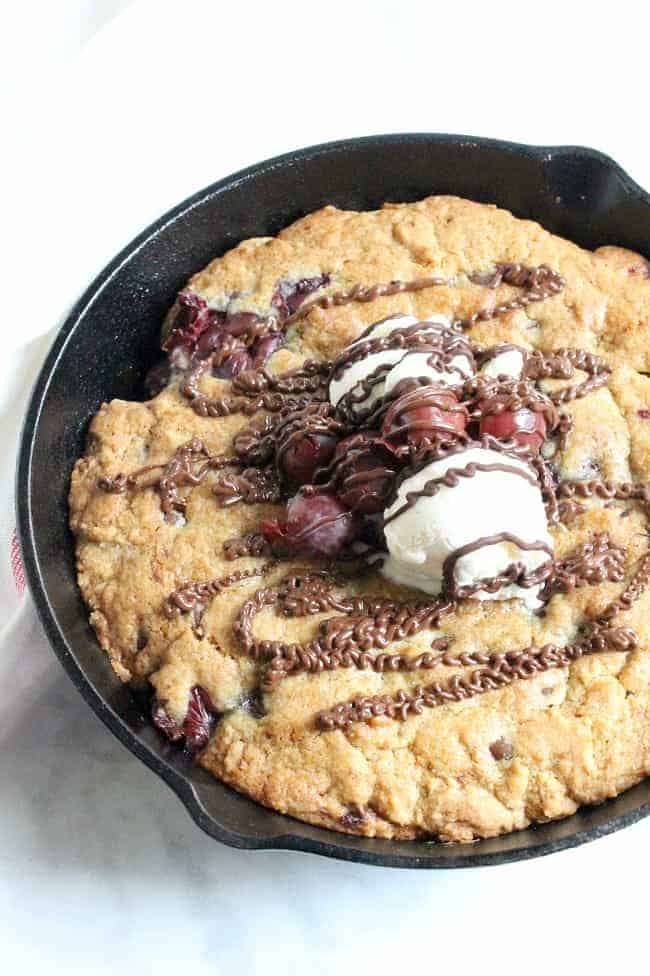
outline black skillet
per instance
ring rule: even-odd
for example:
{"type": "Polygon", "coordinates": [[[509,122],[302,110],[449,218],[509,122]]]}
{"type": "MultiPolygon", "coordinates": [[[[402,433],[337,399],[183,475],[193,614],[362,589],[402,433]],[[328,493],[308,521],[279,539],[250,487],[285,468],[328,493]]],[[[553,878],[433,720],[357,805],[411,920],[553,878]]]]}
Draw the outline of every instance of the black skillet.
{"type": "Polygon", "coordinates": [[[590,149],[571,147],[533,147],[455,135],[405,134],[354,139],[296,151],[252,167],[212,185],[166,214],[131,243],[103,270],[71,312],[56,339],[36,383],[25,420],[18,465],[17,502],[20,539],[31,592],[53,648],[80,693],[121,742],[170,785],[201,829],[229,846],[253,849],[291,849],[371,864],[415,868],[468,867],[525,859],[581,844],[635,822],[650,812],[650,779],[601,806],[584,809],[568,819],[465,846],[362,839],[313,827],[263,808],[219,782],[172,750],[143,720],[130,692],[114,675],[93,634],[76,584],[66,499],[72,465],[83,449],[88,422],[103,401],[115,398],[134,399],[142,396],[142,378],[156,357],[161,320],[189,275],[244,238],[273,235],[297,218],[328,203],[350,209],[371,209],[387,201],[414,201],[431,194],[449,193],[500,205],[586,247],[615,243],[650,256],[650,197],[610,158],[590,149]]]}

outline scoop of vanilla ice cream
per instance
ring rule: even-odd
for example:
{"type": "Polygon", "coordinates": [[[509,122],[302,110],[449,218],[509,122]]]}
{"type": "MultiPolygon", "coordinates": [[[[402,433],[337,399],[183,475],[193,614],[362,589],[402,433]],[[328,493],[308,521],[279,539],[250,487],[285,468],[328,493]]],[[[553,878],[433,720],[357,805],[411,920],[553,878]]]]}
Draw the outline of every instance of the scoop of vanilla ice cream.
{"type": "Polygon", "coordinates": [[[398,314],[376,322],[367,332],[367,334],[351,343],[350,346],[353,347],[369,339],[383,338],[389,335],[394,331],[405,328],[418,323],[419,321],[416,317],[406,314],[398,314]]]}
{"type": "Polygon", "coordinates": [[[502,375],[508,376],[516,379],[520,378],[523,370],[524,362],[524,356],[522,351],[518,349],[508,349],[498,353],[486,362],[481,369],[481,373],[490,377],[496,378],[502,375]]]}
{"type": "MultiPolygon", "coordinates": [[[[335,406],[351,390],[375,371],[379,366],[399,363],[406,356],[403,347],[371,354],[346,368],[340,378],[331,380],[329,388],[329,400],[335,406]]],[[[421,321],[410,315],[396,315],[375,324],[367,335],[351,344],[350,349],[369,338],[384,338],[394,331],[417,324],[421,321]]],[[[383,397],[385,390],[385,379],[373,386],[369,394],[355,409],[366,411],[383,397]]],[[[442,315],[422,321],[423,332],[429,331],[426,326],[431,326],[431,331],[438,331],[449,326],[450,320],[442,315]]],[[[415,372],[416,373],[405,373],[401,378],[406,375],[417,376],[427,374],[415,372]]],[[[462,356],[462,361],[466,363],[466,358],[462,356]]]]}
{"type": "Polygon", "coordinates": [[[402,380],[425,377],[432,381],[448,385],[456,385],[462,382],[463,377],[470,377],[473,373],[472,364],[467,356],[459,355],[455,356],[450,360],[450,364],[460,370],[462,375],[455,371],[441,371],[428,363],[431,352],[410,352],[405,354],[386,376],[384,387],[384,393],[388,395],[402,380]]]}
{"type": "MultiPolygon", "coordinates": [[[[428,481],[442,476],[450,468],[465,468],[469,463],[504,464],[516,471],[478,471],[471,477],[463,478],[453,487],[442,485],[435,496],[418,498],[415,504],[384,527],[389,555],[380,570],[389,580],[434,594],[440,593],[443,585],[443,566],[446,558],[460,548],[481,538],[507,532],[527,543],[541,542],[552,547],[541,490],[516,473],[517,468],[532,474],[532,469],[523,461],[485,448],[469,448],[428,465],[402,483],[396,501],[383,513],[387,519],[406,503],[407,493],[420,491],[428,481]]],[[[455,566],[455,582],[462,587],[500,574],[514,562],[522,563],[526,570],[533,570],[550,558],[545,550],[523,550],[513,543],[505,541],[482,547],[458,559],[455,566]]],[[[539,606],[539,586],[526,588],[510,584],[491,594],[484,590],[477,591],[474,598],[490,600],[521,599],[531,608],[539,606]]]]}

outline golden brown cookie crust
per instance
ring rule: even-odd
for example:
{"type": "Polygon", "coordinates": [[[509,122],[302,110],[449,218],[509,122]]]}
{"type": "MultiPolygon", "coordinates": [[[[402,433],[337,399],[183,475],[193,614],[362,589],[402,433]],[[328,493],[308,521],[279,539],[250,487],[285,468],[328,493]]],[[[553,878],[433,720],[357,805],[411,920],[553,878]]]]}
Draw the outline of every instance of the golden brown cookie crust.
{"type": "MultiPolygon", "coordinates": [[[[167,460],[182,443],[199,436],[211,454],[228,453],[235,432],[250,421],[244,417],[198,417],[174,383],[148,403],[105,403],[92,422],[87,452],[75,465],[70,492],[71,526],[76,536],[79,583],[99,640],[121,679],[151,683],[172,718],[183,719],[191,687],[201,685],[224,714],[199,762],[214,775],[268,807],[320,826],[371,836],[469,841],[571,814],[582,804],[599,802],[633,785],[650,772],[650,593],[646,593],[618,621],[635,629],[639,646],[627,653],[603,652],[472,699],[427,710],[401,723],[384,718],[327,733],[315,729],[315,713],[351,697],[411,689],[424,681],[421,674],[344,670],[291,677],[265,695],[266,715],[258,719],[241,704],[258,683],[258,668],[235,641],[231,627],[242,602],[262,585],[254,578],[218,594],[208,605],[198,634],[189,615],[167,618],[163,601],[179,584],[227,575],[235,567],[223,558],[223,541],[254,530],[279,507],[270,505],[217,506],[211,488],[216,474],[188,490],[185,520],[177,525],[164,520],[156,490],[107,494],[97,480],[167,460]]],[[[554,298],[473,327],[469,338],[486,346],[508,341],[530,349],[582,348],[603,357],[614,369],[607,386],[562,408],[575,422],[558,470],[562,477],[650,481],[650,421],[640,414],[650,403],[650,283],[644,258],[611,246],[590,253],[502,210],[452,197],[433,197],[414,204],[390,204],[375,213],[343,212],[329,206],[293,224],[276,237],[246,241],[193,277],[188,287],[214,304],[239,309],[267,315],[278,280],[330,274],[329,291],[438,274],[447,278],[491,269],[499,262],[546,263],[566,278],[566,289],[554,298]]],[[[389,649],[415,654],[430,649],[431,638],[442,633],[454,638],[454,652],[496,651],[572,641],[584,615],[596,616],[625,584],[608,582],[553,596],[543,617],[533,615],[518,602],[486,603],[467,601],[434,632],[424,632],[389,649]]],[[[330,359],[373,322],[395,313],[468,315],[510,295],[513,289],[488,290],[463,278],[461,283],[329,309],[316,308],[289,328],[286,345],[269,361],[273,373],[292,369],[308,358],[330,359]]],[[[646,520],[639,503],[592,501],[572,523],[552,527],[556,552],[563,555],[603,530],[626,551],[626,580],[648,547],[646,520]]],[[[256,631],[269,639],[306,640],[329,614],[294,619],[278,616],[269,608],[256,617],[256,631]]],[[[347,591],[410,599],[422,597],[377,577],[347,585],[347,591]]],[[[267,575],[268,586],[306,565],[304,560],[283,563],[267,575]]],[[[228,392],[229,383],[208,376],[201,388],[213,397],[228,392]]],[[[252,568],[266,560],[245,557],[235,568],[252,568]]]]}

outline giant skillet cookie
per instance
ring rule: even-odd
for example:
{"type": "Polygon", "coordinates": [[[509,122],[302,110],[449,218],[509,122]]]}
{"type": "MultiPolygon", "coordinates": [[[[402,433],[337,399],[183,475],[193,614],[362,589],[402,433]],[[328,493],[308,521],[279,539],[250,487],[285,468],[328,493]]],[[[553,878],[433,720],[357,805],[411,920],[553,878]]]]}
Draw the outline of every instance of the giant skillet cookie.
{"type": "Polygon", "coordinates": [[[616,247],[589,252],[496,208],[447,196],[364,214],[325,207],[271,238],[247,240],[193,277],[170,311],[163,330],[164,360],[149,374],[150,401],[104,403],[91,424],[86,455],[75,464],[70,494],[71,525],[77,541],[78,580],[99,640],[120,678],[149,693],[153,724],[209,771],[262,804],[314,824],[371,836],[469,841],[571,814],[580,806],[616,795],[646,776],[650,768],[650,568],[647,522],[650,472],[650,284],[646,260],[616,247]]]}

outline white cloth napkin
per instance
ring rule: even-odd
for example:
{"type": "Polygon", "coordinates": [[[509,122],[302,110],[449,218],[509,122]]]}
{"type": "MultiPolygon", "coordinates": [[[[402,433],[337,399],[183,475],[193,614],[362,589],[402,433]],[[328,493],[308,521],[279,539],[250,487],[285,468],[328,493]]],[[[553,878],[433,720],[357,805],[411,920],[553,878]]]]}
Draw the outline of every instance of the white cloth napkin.
{"type": "Polygon", "coordinates": [[[22,601],[27,599],[25,592],[25,578],[17,535],[13,489],[17,448],[28,397],[39,368],[53,335],[45,335],[11,351],[3,358],[0,385],[0,470],[8,501],[0,510],[0,638],[1,643],[6,628],[12,627],[14,619],[22,601]]]}

